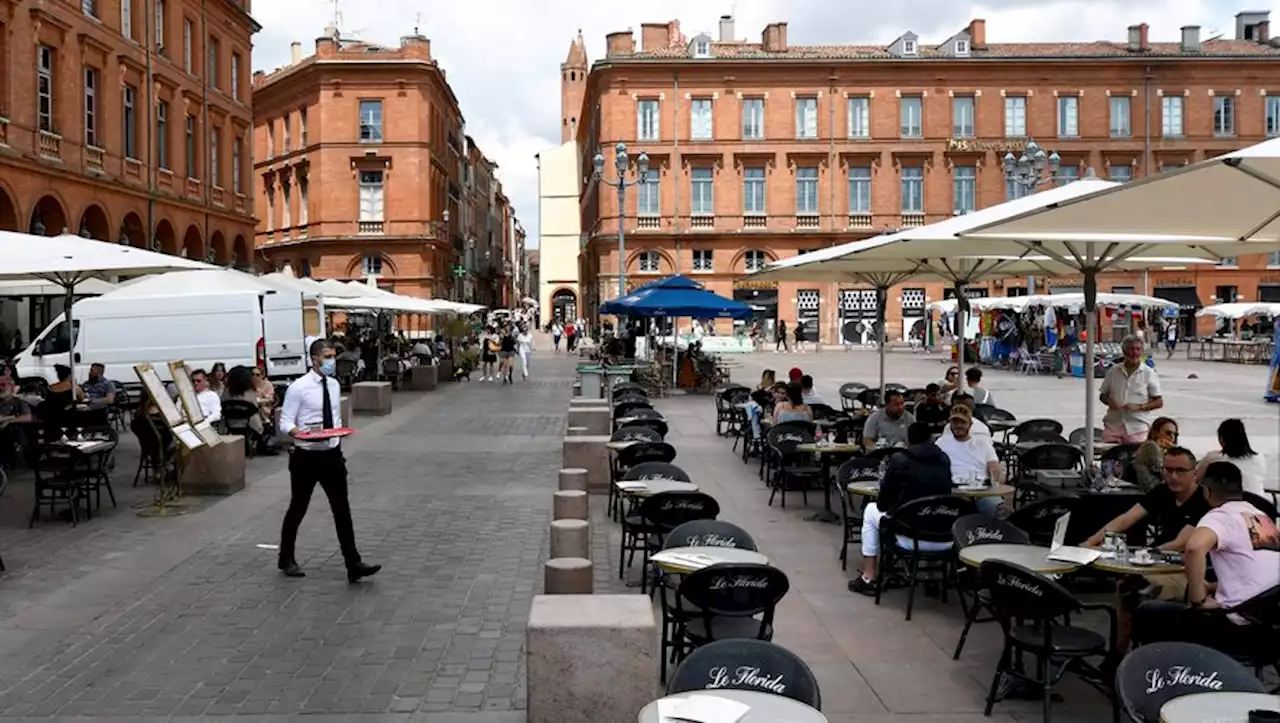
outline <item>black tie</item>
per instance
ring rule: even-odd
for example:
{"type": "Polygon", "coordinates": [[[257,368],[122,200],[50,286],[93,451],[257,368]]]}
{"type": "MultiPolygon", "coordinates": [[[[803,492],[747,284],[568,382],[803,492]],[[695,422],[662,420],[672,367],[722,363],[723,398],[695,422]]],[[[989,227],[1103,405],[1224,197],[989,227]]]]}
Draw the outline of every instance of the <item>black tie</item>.
{"type": "Polygon", "coordinates": [[[335,427],[331,403],[330,391],[328,385],[328,378],[322,378],[323,400],[322,423],[322,429],[332,429],[335,427]]]}

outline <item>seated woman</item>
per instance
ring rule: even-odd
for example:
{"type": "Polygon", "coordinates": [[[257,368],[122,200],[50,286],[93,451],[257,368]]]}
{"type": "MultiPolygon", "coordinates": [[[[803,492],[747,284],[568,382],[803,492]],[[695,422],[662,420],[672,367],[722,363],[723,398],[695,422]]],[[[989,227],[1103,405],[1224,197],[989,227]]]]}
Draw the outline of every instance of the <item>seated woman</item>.
{"type": "Polygon", "coordinates": [[[1177,422],[1167,417],[1160,417],[1153,422],[1150,428],[1147,440],[1140,445],[1134,456],[1133,465],[1134,481],[1143,492],[1147,492],[1164,482],[1163,469],[1165,452],[1177,445],[1179,433],[1177,422]]]}
{"type": "Polygon", "coordinates": [[[255,386],[254,371],[248,367],[238,366],[232,368],[226,377],[225,392],[225,400],[238,400],[245,401],[258,406],[260,412],[247,420],[250,428],[259,436],[265,449],[267,445],[267,439],[273,436],[271,420],[270,415],[262,411],[262,400],[255,386]]]}
{"type": "Polygon", "coordinates": [[[269,420],[272,411],[276,403],[275,394],[275,388],[266,377],[262,369],[254,366],[251,371],[252,375],[253,387],[258,397],[258,402],[269,420]]]}
{"type": "Polygon", "coordinates": [[[1228,462],[1235,465],[1241,472],[1244,491],[1265,497],[1264,481],[1266,477],[1266,461],[1265,456],[1254,451],[1250,444],[1244,424],[1241,419],[1225,419],[1218,427],[1217,434],[1220,445],[1220,450],[1208,452],[1197,467],[1197,478],[1202,479],[1208,466],[1216,462],[1228,462]]]}
{"type": "Polygon", "coordinates": [[[773,417],[773,424],[778,424],[791,421],[813,421],[813,410],[804,402],[801,384],[793,382],[785,386],[785,399],[775,405],[773,417]]]}

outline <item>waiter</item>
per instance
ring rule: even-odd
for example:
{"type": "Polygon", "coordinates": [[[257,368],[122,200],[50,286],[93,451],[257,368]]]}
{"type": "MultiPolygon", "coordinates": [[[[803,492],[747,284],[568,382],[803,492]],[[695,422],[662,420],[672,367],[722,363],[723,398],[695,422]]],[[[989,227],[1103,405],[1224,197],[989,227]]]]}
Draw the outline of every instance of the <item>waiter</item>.
{"type": "Polygon", "coordinates": [[[336,372],[336,354],[331,342],[319,338],[310,344],[312,370],[288,386],[280,417],[280,431],[296,439],[289,463],[292,499],[283,521],[278,567],[287,577],[306,577],[295,558],[295,546],[298,529],[307,511],[314,487],[318,482],[328,498],[349,582],[354,583],[379,571],[382,566],[364,564],[356,548],[348,498],[346,463],[337,437],[318,440],[297,439],[300,432],[341,427],[340,387],[334,376],[336,372]]]}

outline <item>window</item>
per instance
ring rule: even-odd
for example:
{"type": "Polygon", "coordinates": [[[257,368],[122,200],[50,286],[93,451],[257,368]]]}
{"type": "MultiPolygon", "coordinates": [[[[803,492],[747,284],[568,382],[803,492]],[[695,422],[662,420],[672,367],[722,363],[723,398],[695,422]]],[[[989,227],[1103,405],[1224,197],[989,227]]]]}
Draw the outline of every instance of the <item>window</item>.
{"type": "Polygon", "coordinates": [[[1268,95],[1265,99],[1265,132],[1268,137],[1280,136],[1280,95],[1268,95]]]}
{"type": "Polygon", "coordinates": [[[870,97],[863,96],[848,98],[848,137],[853,138],[871,138],[870,97]]]}
{"type": "Polygon", "coordinates": [[[818,167],[797,167],[796,172],[796,202],[795,211],[796,215],[815,215],[819,214],[818,205],[818,167]]]}
{"type": "Polygon", "coordinates": [[[961,215],[973,212],[976,207],[976,166],[955,166],[953,170],[953,211],[955,215],[961,215]]]}
{"type": "Polygon", "coordinates": [[[1109,167],[1108,172],[1110,180],[1121,183],[1129,182],[1132,178],[1132,166],[1126,165],[1115,165],[1109,167]]]}
{"type": "Polygon", "coordinates": [[[909,39],[904,39],[902,47],[903,55],[916,55],[917,51],[917,41],[909,39]]]}
{"type": "Polygon", "coordinates": [[[659,139],[659,102],[655,99],[640,99],[637,104],[637,136],[638,140],[655,141],[659,139]]]}
{"type": "Polygon", "coordinates": [[[870,166],[849,167],[849,198],[850,214],[871,214],[871,193],[872,187],[870,166]]]}
{"type": "Polygon", "coordinates": [[[291,119],[288,113],[281,120],[283,131],[283,152],[287,154],[293,149],[291,135],[291,119]]]}
{"type": "Polygon", "coordinates": [[[196,120],[195,116],[188,114],[185,119],[185,143],[186,169],[187,177],[193,179],[199,179],[198,166],[198,154],[196,138],[196,120]]]}
{"type": "Polygon", "coordinates": [[[281,185],[282,205],[282,222],[281,227],[286,229],[292,227],[291,189],[291,185],[286,181],[282,181],[281,185]]]}
{"type": "Polygon", "coordinates": [[[1131,119],[1131,98],[1127,96],[1113,96],[1109,98],[1110,120],[1110,136],[1117,138],[1129,138],[1132,132],[1131,119]]]}
{"type": "Polygon", "coordinates": [[[221,89],[220,66],[220,41],[211,36],[207,39],[208,45],[207,55],[208,55],[207,81],[211,88],[221,89]]]}
{"type": "Polygon", "coordinates": [[[708,216],[714,214],[713,170],[708,167],[692,168],[691,175],[692,197],[692,214],[708,216]]]}
{"type": "Polygon", "coordinates": [[[265,221],[265,227],[268,232],[272,231],[274,227],[275,211],[275,195],[273,187],[269,186],[265,188],[267,211],[265,221]]]}
{"type": "Polygon", "coordinates": [[[1058,98],[1058,137],[1079,137],[1079,121],[1078,112],[1080,99],[1076,96],[1064,96],[1058,98]]]}
{"type": "Polygon", "coordinates": [[[760,140],[764,138],[764,98],[747,98],[743,100],[742,115],[742,135],[744,140],[760,140]]]}
{"type": "Polygon", "coordinates": [[[1231,96],[1215,96],[1214,100],[1214,135],[1219,136],[1231,136],[1235,134],[1235,98],[1231,96]]]}
{"type": "Polygon", "coordinates": [[[922,96],[908,96],[900,99],[900,133],[902,138],[922,138],[922,96]]]}
{"type": "Polygon", "coordinates": [[[361,100],[359,104],[360,139],[361,143],[380,143],[383,139],[383,127],[382,102],[378,100],[361,100]]]}
{"type": "Polygon", "coordinates": [[[1063,164],[1059,169],[1056,175],[1056,181],[1059,186],[1078,180],[1080,176],[1080,170],[1079,166],[1073,165],[1067,165],[1063,164]]]}
{"type": "Polygon", "coordinates": [[[50,133],[56,133],[54,122],[54,99],[55,93],[54,68],[55,49],[45,45],[39,45],[37,52],[37,92],[38,100],[37,109],[39,130],[50,133]]]}
{"type": "Polygon", "coordinates": [[[298,182],[299,198],[298,225],[307,225],[309,222],[309,181],[305,176],[300,178],[298,182]]]}
{"type": "Polygon", "coordinates": [[[1184,118],[1184,98],[1180,96],[1163,96],[1162,101],[1161,117],[1162,121],[1162,135],[1166,137],[1179,137],[1183,136],[1184,118]]]}
{"type": "Polygon", "coordinates": [[[1026,137],[1027,133],[1027,98],[1023,96],[1010,96],[1005,98],[1005,137],[1017,138],[1026,137]]]}
{"type": "Polygon", "coordinates": [[[166,6],[166,0],[155,0],[154,21],[154,42],[157,52],[164,53],[166,6]]]}
{"type": "Polygon", "coordinates": [[[384,185],[383,171],[360,171],[359,178],[359,220],[367,222],[378,222],[383,220],[384,185]]]}
{"type": "Polygon", "coordinates": [[[808,139],[817,138],[818,130],[817,97],[802,97],[796,99],[796,137],[800,139],[808,139]]]}
{"type": "Polygon", "coordinates": [[[971,96],[957,96],[952,99],[953,127],[952,136],[958,138],[971,138],[975,136],[975,98],[971,96]]]}
{"type": "Polygon", "coordinates": [[[918,166],[904,167],[901,170],[902,191],[901,208],[903,214],[923,214],[923,168],[918,166]]]}
{"type": "Polygon", "coordinates": [[[638,214],[642,216],[657,216],[661,215],[660,184],[656,171],[650,171],[637,186],[638,207],[637,205],[638,214]]]}
{"type": "Polygon", "coordinates": [[[209,141],[209,163],[210,183],[215,187],[220,188],[220,140],[221,128],[215,127],[211,129],[209,141]]]}
{"type": "Polygon", "coordinates": [[[694,98],[691,103],[691,138],[695,140],[710,140],[713,136],[712,98],[694,98]]]}
{"type": "Polygon", "coordinates": [[[241,58],[239,53],[233,52],[231,56],[231,72],[230,81],[232,98],[236,100],[240,100],[240,90],[239,86],[241,58]]]}
{"type": "Polygon", "coordinates": [[[123,37],[128,38],[133,38],[132,27],[132,0],[121,0],[121,21],[120,32],[123,37]]]}
{"type": "Polygon", "coordinates": [[[242,147],[243,139],[239,137],[235,137],[232,149],[232,184],[233,192],[237,194],[242,194],[242,166],[241,162],[242,158],[242,147]]]}
{"type": "Polygon", "coordinates": [[[157,103],[156,120],[156,140],[157,164],[160,169],[170,170],[169,158],[168,117],[169,106],[167,102],[161,101],[157,103]]]}
{"type": "Polygon", "coordinates": [[[272,159],[275,155],[275,120],[269,120],[266,124],[266,131],[267,157],[272,159]]]}
{"type": "Polygon", "coordinates": [[[98,71],[93,68],[86,68],[84,75],[84,109],[85,117],[84,124],[86,145],[97,147],[98,143],[97,133],[98,127],[97,121],[98,115],[97,93],[98,83],[98,71]]]}
{"type": "Polygon", "coordinates": [[[710,57],[711,53],[711,43],[709,39],[705,37],[698,37],[694,43],[694,53],[695,57],[703,58],[710,57]]]}
{"type": "Polygon", "coordinates": [[[96,6],[96,0],[81,0],[82,13],[88,16],[96,17],[97,13],[96,6]]]}
{"type": "Polygon", "coordinates": [[[184,18],[183,27],[183,51],[184,69],[187,73],[191,73],[193,68],[193,24],[191,20],[184,18]]]}
{"type": "Polygon", "coordinates": [[[379,255],[365,255],[362,260],[362,271],[364,276],[377,276],[382,274],[383,264],[383,258],[379,255]]]}
{"type": "Polygon", "coordinates": [[[744,215],[766,215],[766,173],[763,167],[744,169],[744,215]]]}
{"type": "Polygon", "coordinates": [[[645,273],[658,273],[660,270],[660,257],[657,251],[651,250],[640,252],[637,258],[639,271],[645,273]]]}
{"type": "Polygon", "coordinates": [[[1021,197],[1023,194],[1021,185],[1016,179],[1006,178],[1005,184],[1006,200],[1012,200],[1021,197]]]}
{"type": "Polygon", "coordinates": [[[1274,251],[1269,254],[1268,261],[1268,267],[1280,267],[1280,251],[1274,251]]]}
{"type": "Polygon", "coordinates": [[[132,86],[126,85],[123,89],[123,150],[125,158],[136,159],[140,156],[137,151],[137,118],[136,107],[137,90],[132,86]]]}
{"type": "Polygon", "coordinates": [[[956,39],[955,44],[955,55],[959,57],[967,57],[970,52],[970,42],[965,39],[956,39]]]}
{"type": "Polygon", "coordinates": [[[747,272],[752,272],[761,270],[767,265],[768,261],[767,257],[764,251],[760,250],[747,250],[744,255],[744,267],[747,272]]]}
{"type": "Polygon", "coordinates": [[[711,272],[714,270],[713,263],[713,251],[709,249],[694,249],[692,253],[693,257],[693,271],[698,272],[711,272]]]}
{"type": "Polygon", "coordinates": [[[307,108],[302,106],[299,110],[299,122],[300,148],[305,148],[308,144],[307,108]]]}

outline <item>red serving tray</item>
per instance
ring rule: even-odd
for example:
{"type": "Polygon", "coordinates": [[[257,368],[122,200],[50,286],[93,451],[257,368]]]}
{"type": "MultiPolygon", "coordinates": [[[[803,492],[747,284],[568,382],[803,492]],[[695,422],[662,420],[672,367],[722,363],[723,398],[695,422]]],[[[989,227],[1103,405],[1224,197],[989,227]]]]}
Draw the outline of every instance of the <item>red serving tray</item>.
{"type": "Polygon", "coordinates": [[[297,439],[306,440],[321,440],[338,437],[344,437],[355,433],[356,429],[343,427],[344,428],[333,428],[313,431],[299,432],[296,436],[297,439]]]}

